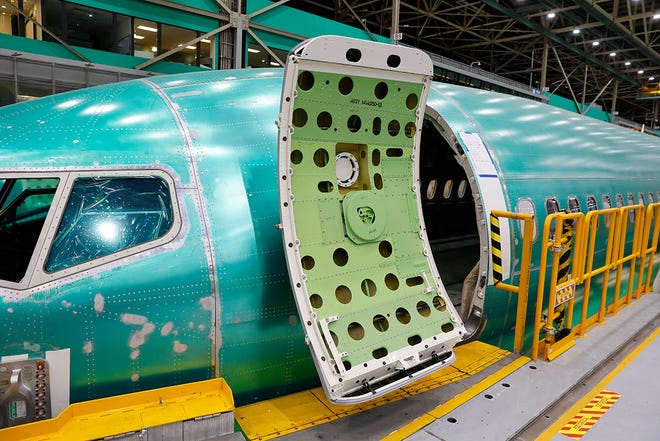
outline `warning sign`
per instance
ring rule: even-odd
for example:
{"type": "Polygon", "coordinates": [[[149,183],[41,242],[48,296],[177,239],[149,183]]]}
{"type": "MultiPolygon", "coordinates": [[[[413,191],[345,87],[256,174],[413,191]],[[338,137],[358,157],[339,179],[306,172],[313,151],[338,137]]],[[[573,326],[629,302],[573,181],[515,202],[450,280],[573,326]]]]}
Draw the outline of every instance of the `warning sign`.
{"type": "Polygon", "coordinates": [[[559,432],[567,437],[578,440],[582,438],[585,434],[605,413],[622,395],[610,391],[604,390],[597,395],[579,412],[572,418],[567,423],[559,432]]]}
{"type": "Polygon", "coordinates": [[[27,417],[27,406],[25,401],[11,401],[8,406],[9,410],[9,419],[14,420],[27,417]]]}
{"type": "Polygon", "coordinates": [[[574,298],[575,297],[576,283],[575,281],[571,281],[567,284],[561,285],[557,287],[555,301],[555,307],[556,307],[574,298]]]}

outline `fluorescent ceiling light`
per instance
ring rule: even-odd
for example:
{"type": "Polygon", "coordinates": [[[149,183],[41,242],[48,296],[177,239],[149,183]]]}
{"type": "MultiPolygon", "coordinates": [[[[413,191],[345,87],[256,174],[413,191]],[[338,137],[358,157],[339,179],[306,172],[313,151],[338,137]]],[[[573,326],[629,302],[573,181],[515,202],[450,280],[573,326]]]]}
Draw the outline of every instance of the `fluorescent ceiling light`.
{"type": "Polygon", "coordinates": [[[655,19],[660,19],[660,13],[655,13],[657,14],[654,14],[652,18],[655,19]]]}
{"type": "Polygon", "coordinates": [[[138,25],[137,28],[145,31],[152,32],[157,32],[157,28],[155,28],[143,25],[138,25]]]}
{"type": "Polygon", "coordinates": [[[248,48],[248,52],[253,53],[260,53],[261,51],[257,49],[252,48],[248,48]]]}
{"type": "Polygon", "coordinates": [[[576,35],[580,33],[580,29],[576,29],[578,28],[574,29],[573,29],[572,33],[576,35]]]}
{"type": "Polygon", "coordinates": [[[201,42],[204,43],[209,44],[212,42],[208,39],[202,39],[201,42]]]}
{"type": "Polygon", "coordinates": [[[141,40],[145,38],[146,37],[136,34],[134,34],[134,39],[139,40],[141,40]]]}
{"type": "Polygon", "coordinates": [[[599,41],[593,41],[592,44],[594,46],[598,46],[600,44],[599,41]]]}
{"type": "Polygon", "coordinates": [[[656,79],[654,78],[656,77],[652,76],[650,78],[649,76],[649,81],[652,81],[656,79]]]}
{"type": "Polygon", "coordinates": [[[645,72],[643,70],[639,70],[637,73],[641,75],[642,74],[645,72]]]}
{"type": "Polygon", "coordinates": [[[198,48],[195,46],[186,46],[186,49],[194,50],[198,48]]]}
{"type": "Polygon", "coordinates": [[[608,55],[611,57],[615,57],[616,56],[616,52],[612,52],[608,55]]]}
{"type": "Polygon", "coordinates": [[[556,13],[554,12],[549,12],[547,15],[547,17],[551,19],[556,17],[556,13]]]}
{"type": "Polygon", "coordinates": [[[630,66],[631,64],[631,62],[629,61],[627,61],[623,64],[626,66],[630,66]]]}
{"type": "Polygon", "coordinates": [[[272,61],[271,60],[270,65],[274,66],[278,66],[279,68],[280,64],[278,62],[272,61]]]}
{"type": "Polygon", "coordinates": [[[153,46],[151,49],[152,52],[157,52],[157,47],[153,46]]]}

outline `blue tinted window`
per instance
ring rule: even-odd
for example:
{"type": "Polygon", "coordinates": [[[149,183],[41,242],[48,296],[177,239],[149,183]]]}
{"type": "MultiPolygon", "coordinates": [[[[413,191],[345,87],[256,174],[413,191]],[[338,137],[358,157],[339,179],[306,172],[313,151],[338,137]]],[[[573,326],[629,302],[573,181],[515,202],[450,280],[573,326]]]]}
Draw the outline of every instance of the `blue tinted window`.
{"type": "Polygon", "coordinates": [[[173,208],[167,184],[159,177],[85,178],[76,179],[57,233],[45,265],[46,272],[51,272],[63,269],[154,240],[164,235],[173,224],[173,208]]]}

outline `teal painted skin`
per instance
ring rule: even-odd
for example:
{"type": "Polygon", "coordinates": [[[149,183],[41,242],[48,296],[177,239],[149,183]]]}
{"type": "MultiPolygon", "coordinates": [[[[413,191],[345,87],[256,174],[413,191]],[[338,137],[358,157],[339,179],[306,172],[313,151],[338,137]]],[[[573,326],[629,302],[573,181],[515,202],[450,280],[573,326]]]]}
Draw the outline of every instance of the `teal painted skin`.
{"type": "MultiPolygon", "coordinates": [[[[297,316],[286,268],[279,223],[277,180],[277,125],[282,78],[281,70],[218,71],[153,78],[67,93],[0,109],[0,180],[22,172],[38,172],[48,177],[76,169],[101,175],[112,170],[156,170],[171,177],[180,213],[180,225],[165,243],[139,252],[94,263],[65,277],[56,275],[46,284],[31,284],[24,290],[0,283],[0,356],[23,354],[43,358],[45,351],[70,348],[72,402],[221,376],[227,380],[239,405],[316,386],[319,381],[297,316]]],[[[556,196],[564,209],[568,195],[577,195],[584,208],[586,195],[618,194],[660,191],[657,171],[660,164],[660,140],[519,98],[434,83],[427,105],[439,113],[454,133],[466,131],[479,133],[496,161],[507,205],[514,208],[519,197],[532,197],[542,226],[545,215],[545,197],[556,196]]],[[[509,348],[516,305],[509,296],[488,286],[484,309],[490,321],[481,338],[509,348]]],[[[533,279],[538,270],[538,242],[534,254],[533,279]]],[[[52,205],[48,219],[60,209],[52,205]]],[[[45,241],[42,254],[47,254],[50,244],[45,241]]],[[[427,227],[438,219],[426,217],[427,227]]],[[[513,236],[504,238],[515,248],[513,236]]],[[[437,263],[443,280],[443,263],[437,263]]]]}

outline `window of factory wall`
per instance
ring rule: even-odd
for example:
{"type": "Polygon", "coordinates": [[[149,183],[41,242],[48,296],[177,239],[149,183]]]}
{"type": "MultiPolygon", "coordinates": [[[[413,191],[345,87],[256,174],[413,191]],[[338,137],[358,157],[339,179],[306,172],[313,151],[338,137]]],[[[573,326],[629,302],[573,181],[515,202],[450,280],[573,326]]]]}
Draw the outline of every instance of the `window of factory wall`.
{"type": "MultiPolygon", "coordinates": [[[[281,67],[281,65],[261,46],[255,43],[248,43],[248,61],[247,66],[255,68],[281,67]]],[[[272,48],[269,48],[283,61],[285,61],[288,54],[288,51],[272,48]]]]}
{"type": "Polygon", "coordinates": [[[0,5],[0,33],[39,39],[41,38],[41,31],[29,17],[41,23],[41,5],[39,0],[11,0],[10,2],[0,5]],[[24,14],[19,14],[20,10],[24,14]]]}

